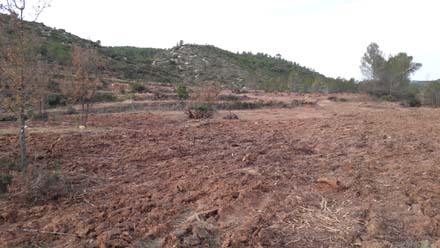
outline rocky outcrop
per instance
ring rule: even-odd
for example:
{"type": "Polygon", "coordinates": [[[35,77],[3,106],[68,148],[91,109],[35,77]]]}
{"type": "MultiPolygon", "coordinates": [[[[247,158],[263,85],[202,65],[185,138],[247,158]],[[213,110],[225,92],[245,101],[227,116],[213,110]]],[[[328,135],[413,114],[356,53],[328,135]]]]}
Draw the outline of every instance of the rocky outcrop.
{"type": "Polygon", "coordinates": [[[182,45],[162,52],[156,55],[152,64],[153,67],[160,68],[165,71],[173,72],[175,74],[179,75],[181,81],[186,84],[196,84],[204,82],[221,83],[231,84],[232,83],[238,83],[245,80],[249,77],[249,73],[238,66],[225,56],[226,51],[210,46],[186,45],[182,45]]]}

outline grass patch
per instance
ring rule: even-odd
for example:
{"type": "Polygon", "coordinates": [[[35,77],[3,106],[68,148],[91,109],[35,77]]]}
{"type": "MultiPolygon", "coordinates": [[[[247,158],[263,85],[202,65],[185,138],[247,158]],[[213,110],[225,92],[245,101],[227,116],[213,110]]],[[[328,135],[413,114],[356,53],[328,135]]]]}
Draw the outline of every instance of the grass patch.
{"type": "Polygon", "coordinates": [[[7,193],[8,186],[12,183],[13,176],[5,173],[0,173],[0,196],[6,193],[7,193]]]}

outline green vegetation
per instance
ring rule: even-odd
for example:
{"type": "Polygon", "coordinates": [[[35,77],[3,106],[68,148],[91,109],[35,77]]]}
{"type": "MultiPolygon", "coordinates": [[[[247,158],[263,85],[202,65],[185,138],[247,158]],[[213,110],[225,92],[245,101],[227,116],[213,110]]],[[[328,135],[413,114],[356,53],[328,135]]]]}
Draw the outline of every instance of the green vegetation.
{"type": "Polygon", "coordinates": [[[110,92],[97,92],[93,98],[92,100],[94,103],[107,102],[115,102],[119,101],[118,97],[112,93],[110,92]]]}
{"type": "Polygon", "coordinates": [[[408,92],[410,83],[410,76],[421,68],[422,64],[413,62],[413,57],[409,56],[405,53],[401,53],[385,58],[384,54],[376,43],[372,43],[367,47],[367,51],[362,58],[361,71],[368,80],[364,84],[364,89],[369,93],[376,96],[382,97],[386,96],[385,99],[403,99],[408,96],[408,92]]]}
{"type": "Polygon", "coordinates": [[[404,53],[400,53],[386,57],[379,47],[376,43],[371,43],[367,48],[367,50],[362,59],[361,70],[367,80],[360,84],[360,90],[367,92],[372,95],[376,96],[385,101],[402,101],[403,106],[414,107],[419,107],[423,105],[438,107],[440,106],[440,80],[428,82],[411,83],[410,76],[422,67],[422,64],[413,62],[413,57],[404,53]]]}
{"type": "Polygon", "coordinates": [[[40,49],[41,56],[42,55],[46,58],[49,63],[55,63],[63,65],[69,65],[71,61],[71,50],[70,46],[62,43],[58,41],[54,41],[46,44],[45,45],[44,43],[40,49]]]}
{"type": "Polygon", "coordinates": [[[67,101],[67,97],[61,93],[51,93],[47,96],[46,101],[46,106],[50,108],[58,107],[61,106],[65,106],[67,101]]]}
{"type": "Polygon", "coordinates": [[[162,51],[162,49],[148,48],[126,47],[102,47],[100,50],[102,54],[103,54],[117,61],[130,61],[130,63],[135,63],[152,64],[154,56],[158,53],[162,51]]]}
{"type": "Polygon", "coordinates": [[[0,195],[6,193],[8,187],[12,182],[13,177],[11,175],[7,174],[0,173],[0,195]]]}
{"type": "Polygon", "coordinates": [[[145,84],[139,82],[135,82],[137,83],[134,83],[130,85],[132,93],[142,93],[149,92],[149,91],[145,86],[145,84]]]}
{"type": "MultiPolygon", "coordinates": [[[[41,44],[40,53],[49,63],[64,66],[71,66],[72,46],[89,47],[98,48],[98,53],[106,66],[101,68],[102,73],[121,79],[149,81],[178,84],[182,82],[189,83],[190,77],[182,73],[179,68],[182,64],[171,64],[174,59],[170,61],[172,68],[160,65],[162,57],[172,58],[173,52],[183,47],[191,49],[191,55],[203,59],[207,58],[210,62],[208,68],[190,68],[189,71],[203,71],[200,79],[202,83],[212,81],[227,87],[241,91],[242,88],[257,89],[269,91],[322,92],[326,93],[345,92],[357,92],[357,83],[353,80],[335,79],[326,77],[310,69],[284,59],[280,55],[272,56],[261,53],[253,54],[248,52],[234,53],[209,45],[183,45],[167,50],[163,49],[127,47],[102,47],[99,42],[82,39],[61,29],[53,29],[37,23],[27,23],[29,29],[36,36],[41,38],[41,44]],[[221,75],[217,72],[222,65],[233,69],[221,75]]],[[[0,23],[9,17],[5,15],[0,15],[0,23]]],[[[50,106],[59,104],[55,103],[50,106]]],[[[196,66],[192,64],[188,66],[196,66]]],[[[134,92],[142,92],[137,90],[134,92]]]]}
{"type": "Polygon", "coordinates": [[[177,91],[178,97],[180,100],[185,100],[189,98],[189,93],[187,87],[183,85],[180,85],[177,87],[177,91]]]}
{"type": "Polygon", "coordinates": [[[431,82],[421,88],[420,92],[420,97],[423,104],[429,106],[440,107],[440,80],[436,80],[438,81],[431,82]]]}
{"type": "MultiPolygon", "coordinates": [[[[311,92],[328,93],[351,92],[368,92],[382,100],[391,101],[402,101],[404,105],[416,107],[421,105],[440,106],[438,82],[431,82],[421,85],[410,84],[410,76],[420,68],[421,64],[413,62],[413,58],[405,53],[400,53],[387,57],[374,42],[369,46],[362,60],[361,70],[368,80],[358,83],[353,79],[333,78],[327,77],[311,69],[285,59],[280,55],[273,56],[263,53],[254,53],[248,52],[234,53],[209,45],[182,44],[170,49],[143,48],[131,47],[102,47],[100,43],[80,38],[61,29],[53,29],[37,23],[26,23],[26,29],[38,38],[39,46],[39,55],[58,70],[54,71],[48,89],[48,94],[44,100],[44,107],[66,106],[66,98],[61,91],[59,83],[53,80],[66,81],[63,70],[70,70],[72,58],[72,46],[89,47],[97,48],[98,55],[105,65],[99,68],[100,72],[110,78],[116,78],[128,80],[174,84],[179,98],[183,100],[189,97],[187,85],[192,84],[213,84],[231,89],[237,93],[242,93],[250,89],[256,89],[271,92],[277,92],[281,91],[307,93],[311,92]],[[179,60],[182,54],[184,59],[179,60]]],[[[142,93],[149,92],[145,84],[139,83],[130,84],[133,93],[142,93]]],[[[98,96],[96,102],[107,101],[116,101],[117,97],[106,94],[98,96]]],[[[0,26],[5,25],[10,16],[1,14],[0,19],[0,26]]],[[[227,101],[234,101],[238,99],[223,99],[227,101]]],[[[122,89],[123,94],[128,93],[122,89]]]]}
{"type": "Polygon", "coordinates": [[[0,196],[5,193],[6,193],[9,185],[11,185],[13,177],[10,173],[11,171],[15,171],[19,169],[17,164],[12,160],[5,158],[0,158],[0,196]]]}
{"type": "Polygon", "coordinates": [[[234,53],[209,45],[184,45],[191,48],[193,52],[201,56],[209,58],[215,58],[214,63],[225,63],[238,70],[245,76],[238,81],[231,81],[224,79],[222,83],[230,88],[238,91],[245,86],[249,88],[258,89],[266,91],[282,91],[305,92],[321,92],[325,93],[348,92],[357,92],[357,84],[354,79],[348,80],[337,78],[338,79],[329,78],[311,69],[302,66],[297,63],[286,60],[279,55],[274,57],[267,54],[260,53],[254,54],[250,52],[234,53]]]}

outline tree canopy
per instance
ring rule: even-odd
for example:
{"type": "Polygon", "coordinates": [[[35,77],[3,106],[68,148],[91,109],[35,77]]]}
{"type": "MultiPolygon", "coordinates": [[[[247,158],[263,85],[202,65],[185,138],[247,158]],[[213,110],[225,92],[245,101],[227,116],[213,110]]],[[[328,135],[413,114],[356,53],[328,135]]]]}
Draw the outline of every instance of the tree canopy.
{"type": "Polygon", "coordinates": [[[410,81],[410,76],[423,66],[422,64],[413,62],[413,57],[402,52],[395,55],[391,55],[386,58],[385,54],[379,49],[379,45],[375,43],[371,43],[367,48],[366,52],[362,58],[360,67],[363,74],[369,82],[368,92],[377,95],[387,95],[396,97],[400,97],[404,95],[406,87],[407,87],[410,81]]]}

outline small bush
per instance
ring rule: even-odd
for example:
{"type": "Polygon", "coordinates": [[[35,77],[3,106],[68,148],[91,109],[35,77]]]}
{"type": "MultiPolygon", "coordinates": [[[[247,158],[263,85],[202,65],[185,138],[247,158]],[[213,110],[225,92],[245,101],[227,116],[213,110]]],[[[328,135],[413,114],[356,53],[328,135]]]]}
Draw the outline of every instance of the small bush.
{"type": "Polygon", "coordinates": [[[145,87],[146,86],[142,83],[136,82],[136,83],[130,85],[131,89],[133,93],[145,93],[150,91],[145,87]]]}
{"type": "Polygon", "coordinates": [[[127,94],[126,93],[126,91],[125,87],[121,87],[119,90],[119,93],[123,95],[127,94]]]}
{"type": "Polygon", "coordinates": [[[94,103],[107,102],[117,102],[118,100],[117,96],[110,92],[99,92],[93,97],[93,101],[94,103]]]}
{"type": "Polygon", "coordinates": [[[397,100],[391,95],[384,95],[380,97],[380,100],[382,101],[393,102],[397,100]]]}
{"type": "Polygon", "coordinates": [[[216,111],[213,105],[212,104],[204,103],[199,103],[201,104],[196,104],[192,106],[189,107],[186,111],[187,115],[189,119],[208,119],[213,117],[216,111]]]}
{"type": "Polygon", "coordinates": [[[234,113],[230,112],[225,116],[224,115],[223,119],[228,120],[237,120],[240,118],[234,113]]]}
{"type": "Polygon", "coordinates": [[[420,107],[422,106],[422,102],[414,95],[409,95],[411,96],[408,96],[406,100],[403,103],[404,106],[411,107],[420,107]]]}
{"type": "Polygon", "coordinates": [[[17,121],[17,117],[16,117],[13,115],[2,115],[4,116],[0,116],[0,122],[8,122],[17,121]]]}
{"type": "Polygon", "coordinates": [[[181,85],[177,87],[177,92],[179,100],[185,100],[189,98],[189,93],[186,86],[181,85]]]}
{"type": "Polygon", "coordinates": [[[0,158],[0,169],[3,170],[9,171],[14,170],[18,171],[19,169],[19,167],[15,161],[7,158],[0,158]]]}
{"type": "Polygon", "coordinates": [[[65,114],[68,115],[73,115],[78,114],[78,111],[72,106],[68,106],[66,111],[65,114]]]}
{"type": "Polygon", "coordinates": [[[440,81],[438,81],[430,83],[423,88],[421,96],[422,101],[423,105],[426,105],[436,107],[440,107],[440,81]]]}
{"type": "Polygon", "coordinates": [[[53,171],[42,170],[40,171],[31,171],[27,173],[26,177],[25,194],[24,196],[26,201],[33,203],[43,203],[51,200],[55,200],[68,194],[70,190],[70,187],[67,182],[65,178],[59,172],[53,171]]]}
{"type": "Polygon", "coordinates": [[[59,82],[52,80],[50,80],[48,85],[48,89],[52,92],[61,92],[60,86],[59,82]]]}
{"type": "Polygon", "coordinates": [[[50,108],[52,108],[60,106],[65,106],[67,101],[67,97],[65,95],[58,93],[51,93],[53,94],[49,94],[46,100],[46,106],[50,108]]]}

